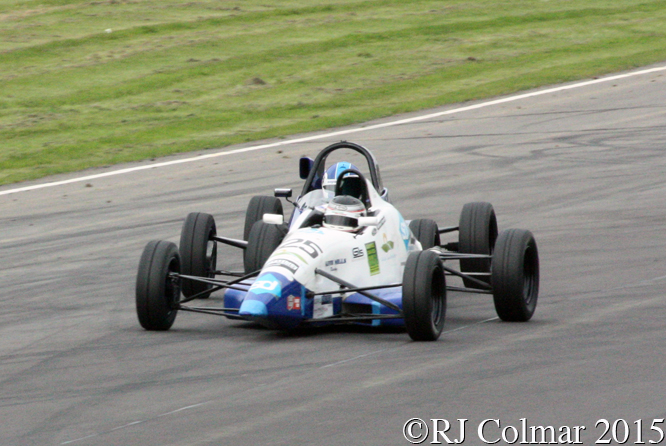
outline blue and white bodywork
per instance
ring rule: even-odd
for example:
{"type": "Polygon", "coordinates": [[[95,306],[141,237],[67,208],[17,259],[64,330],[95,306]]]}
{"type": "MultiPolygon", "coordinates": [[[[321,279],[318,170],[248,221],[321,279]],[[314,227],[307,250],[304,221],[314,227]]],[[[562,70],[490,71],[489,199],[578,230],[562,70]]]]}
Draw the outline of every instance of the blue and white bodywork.
{"type": "MultiPolygon", "coordinates": [[[[412,234],[407,224],[396,208],[381,198],[369,181],[365,180],[370,202],[371,225],[366,226],[356,233],[345,232],[316,225],[309,227],[300,227],[313,212],[321,212],[319,208],[325,201],[322,189],[312,191],[300,200],[300,211],[283,241],[267,260],[259,275],[246,293],[236,290],[226,290],[225,295],[225,308],[239,308],[238,316],[275,327],[295,327],[305,322],[312,323],[333,320],[340,314],[352,314],[360,312],[374,314],[399,314],[396,310],[388,307],[359,293],[340,293],[340,284],[325,276],[322,272],[341,278],[357,287],[374,287],[392,284],[397,286],[375,290],[376,296],[401,308],[401,284],[404,267],[409,252],[421,249],[421,245],[412,234]]],[[[403,323],[401,319],[384,319],[384,323],[394,325],[403,323]]],[[[380,319],[376,319],[363,324],[380,325],[380,319]]]]}
{"type": "Polygon", "coordinates": [[[491,294],[499,317],[508,321],[528,321],[534,312],[538,295],[539,267],[536,243],[530,231],[514,229],[498,233],[494,210],[488,202],[467,203],[463,208],[458,227],[439,228],[432,219],[406,221],[390,201],[388,191],[383,186],[378,165],[373,155],[360,145],[344,141],[325,147],[315,159],[301,158],[299,165],[300,177],[306,181],[295,203],[290,201],[292,189],[276,189],[273,196],[254,196],[246,212],[244,240],[218,236],[213,215],[191,212],[184,221],[179,248],[172,242],[155,240],[148,243],[140,260],[136,284],[136,307],[140,324],[147,330],[169,330],[179,311],[213,314],[255,322],[271,328],[288,329],[306,325],[346,324],[379,325],[404,325],[411,339],[433,341],[439,337],[444,323],[447,290],[491,294]],[[243,249],[243,271],[218,270],[217,243],[243,249]],[[356,152],[367,164],[364,174],[347,160],[326,164],[330,154],[347,156],[347,151],[356,152]],[[440,234],[458,232],[458,241],[441,245],[440,234]],[[285,221],[281,198],[295,206],[289,218],[285,221]],[[448,286],[445,276],[458,276],[465,287],[448,286]],[[460,272],[443,265],[446,260],[460,262],[460,272]],[[215,306],[214,301],[221,293],[224,306],[215,306]],[[197,306],[189,305],[194,300],[210,302],[197,306]]]}

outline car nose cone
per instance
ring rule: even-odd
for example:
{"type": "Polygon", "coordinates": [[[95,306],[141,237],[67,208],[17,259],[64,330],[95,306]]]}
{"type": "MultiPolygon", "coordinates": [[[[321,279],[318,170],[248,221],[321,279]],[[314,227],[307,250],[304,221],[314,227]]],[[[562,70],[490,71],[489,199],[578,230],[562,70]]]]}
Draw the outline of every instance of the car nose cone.
{"type": "Polygon", "coordinates": [[[240,307],[239,312],[239,316],[250,317],[266,317],[268,314],[268,310],[266,304],[258,300],[251,299],[253,300],[244,300],[240,307]]]}

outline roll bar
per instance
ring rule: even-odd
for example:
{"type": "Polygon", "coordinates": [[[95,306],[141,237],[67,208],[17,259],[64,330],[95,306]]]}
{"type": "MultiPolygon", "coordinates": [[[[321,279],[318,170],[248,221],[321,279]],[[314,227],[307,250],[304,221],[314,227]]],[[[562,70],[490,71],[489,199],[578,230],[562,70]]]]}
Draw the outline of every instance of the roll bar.
{"type": "Polygon", "coordinates": [[[316,179],[322,180],[324,173],[325,162],[327,158],[332,152],[342,149],[351,149],[361,154],[367,161],[371,182],[376,191],[380,194],[384,191],[378,164],[372,153],[364,147],[355,143],[346,141],[342,141],[330,145],[325,148],[319,153],[314,162],[305,182],[301,195],[302,197],[309,192],[316,189],[314,185],[316,179]]]}

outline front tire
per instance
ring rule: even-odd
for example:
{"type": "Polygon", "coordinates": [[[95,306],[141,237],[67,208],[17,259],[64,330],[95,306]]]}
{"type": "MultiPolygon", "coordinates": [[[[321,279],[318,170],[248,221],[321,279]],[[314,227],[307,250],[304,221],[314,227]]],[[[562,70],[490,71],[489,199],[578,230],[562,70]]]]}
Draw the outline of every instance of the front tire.
{"type": "Polygon", "coordinates": [[[264,223],[260,220],[253,225],[248,238],[248,243],[244,253],[244,265],[245,273],[248,274],[262,269],[267,260],[270,256],[281,243],[286,234],[286,227],[277,225],[264,223]]]}
{"type": "MultiPolygon", "coordinates": [[[[492,204],[484,202],[474,202],[463,205],[459,221],[459,253],[492,255],[498,235],[497,219],[492,204]]],[[[460,259],[460,269],[462,273],[490,273],[491,259],[460,259]]],[[[468,288],[483,288],[468,279],[463,278],[464,285],[468,288]]],[[[484,282],[490,283],[490,275],[474,277],[484,282]]]]}
{"type": "Polygon", "coordinates": [[[177,307],[180,297],[180,285],[178,280],[170,277],[170,273],[178,273],[180,269],[180,257],[178,249],[174,243],[156,240],[148,243],[143,252],[139,264],[135,292],[137,313],[140,324],[144,329],[163,331],[167,330],[172,326],[177,314],[177,307]]]}
{"type": "MultiPolygon", "coordinates": [[[[216,226],[213,216],[205,213],[190,213],[186,218],[181,231],[180,248],[182,274],[208,278],[214,278],[217,264],[217,245],[213,238],[216,234],[216,226]]],[[[204,293],[199,298],[208,298],[211,294],[204,292],[211,289],[213,285],[195,281],[183,279],[182,284],[183,295],[188,298],[199,293],[204,293]]]]}
{"type": "Polygon", "coordinates": [[[443,329],[446,310],[446,287],[444,271],[442,261],[434,251],[418,251],[410,253],[407,259],[403,276],[403,296],[402,301],[405,325],[409,336],[415,341],[434,341],[438,339],[443,329]]]}
{"type": "Polygon", "coordinates": [[[518,229],[510,229],[501,233],[498,237],[492,261],[492,274],[491,278],[494,302],[497,314],[504,321],[512,321],[521,322],[528,321],[534,313],[537,304],[539,285],[539,262],[538,251],[535,239],[530,231],[518,229]]]}

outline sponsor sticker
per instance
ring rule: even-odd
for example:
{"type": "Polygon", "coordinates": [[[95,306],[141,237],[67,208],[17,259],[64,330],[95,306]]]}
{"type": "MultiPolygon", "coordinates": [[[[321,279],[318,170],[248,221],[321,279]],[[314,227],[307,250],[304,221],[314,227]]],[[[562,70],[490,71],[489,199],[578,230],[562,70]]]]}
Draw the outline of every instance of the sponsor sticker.
{"type": "Polygon", "coordinates": [[[359,259],[364,257],[364,253],[363,249],[359,247],[356,247],[352,249],[352,255],[353,259],[359,259]]]}
{"type": "Polygon", "coordinates": [[[378,258],[376,245],[374,241],[365,245],[367,253],[369,269],[370,269],[370,275],[376,275],[380,273],[380,267],[378,258]]]}
{"type": "Polygon", "coordinates": [[[292,310],[301,310],[301,300],[300,296],[289,295],[287,298],[287,309],[291,311],[292,310]]]}
{"type": "Polygon", "coordinates": [[[287,259],[275,259],[266,263],[265,267],[279,267],[289,270],[293,275],[297,271],[299,267],[296,263],[291,261],[287,259]]]}
{"type": "Polygon", "coordinates": [[[326,295],[324,296],[315,296],[313,304],[313,319],[319,319],[329,317],[333,315],[332,295],[326,295]]]}
{"type": "Polygon", "coordinates": [[[280,298],[282,291],[280,281],[276,277],[271,274],[265,274],[253,283],[249,290],[249,291],[257,294],[264,293],[269,293],[276,297],[276,299],[280,298]]]}
{"type": "Polygon", "coordinates": [[[390,240],[388,240],[387,236],[384,232],[383,237],[383,243],[381,247],[384,252],[387,253],[395,247],[394,242],[390,240]]]}

